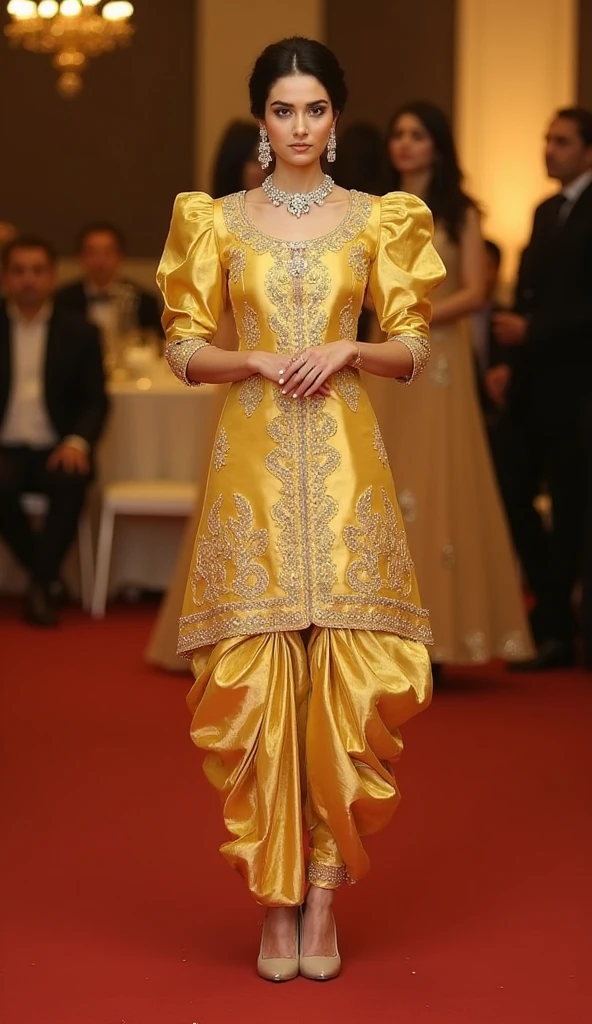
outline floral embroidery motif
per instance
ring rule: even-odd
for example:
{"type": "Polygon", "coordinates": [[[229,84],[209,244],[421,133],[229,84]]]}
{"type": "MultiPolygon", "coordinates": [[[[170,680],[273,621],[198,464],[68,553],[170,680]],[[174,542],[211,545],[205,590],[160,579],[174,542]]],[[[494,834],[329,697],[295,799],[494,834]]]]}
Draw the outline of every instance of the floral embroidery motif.
{"type": "Polygon", "coordinates": [[[262,400],[264,395],[264,383],[263,378],[258,373],[245,379],[240,386],[238,397],[239,401],[243,407],[246,416],[249,418],[254,414],[262,400]]]}
{"type": "Polygon", "coordinates": [[[368,276],[370,258],[365,246],[362,242],[351,247],[348,259],[348,264],[353,271],[356,279],[365,281],[368,276]]]}
{"type": "Polygon", "coordinates": [[[230,283],[237,283],[241,278],[246,268],[247,262],[247,255],[244,249],[234,246],[229,249],[228,270],[228,275],[230,283]]]}
{"type": "Polygon", "coordinates": [[[518,660],[527,658],[532,652],[525,642],[525,636],[518,630],[507,635],[502,641],[499,652],[500,656],[510,660],[514,659],[518,660]]]}
{"type": "Polygon", "coordinates": [[[214,445],[212,463],[214,468],[218,473],[226,464],[226,457],[230,450],[230,446],[226,429],[222,426],[219,431],[214,445]]]}
{"type": "Polygon", "coordinates": [[[245,300],[242,321],[243,332],[247,348],[254,349],[258,346],[261,334],[258,317],[256,312],[245,300]]]}
{"type": "Polygon", "coordinates": [[[331,381],[335,388],[344,400],[348,407],[353,413],[357,412],[361,388],[358,372],[349,367],[344,367],[332,376],[331,381]]]}
{"type": "Polygon", "coordinates": [[[195,566],[191,578],[193,596],[195,605],[216,601],[221,597],[230,593],[249,598],[261,596],[269,585],[269,576],[267,570],[253,560],[265,554],[269,542],[267,529],[254,530],[254,514],[250,503],[242,495],[234,494],[233,498],[238,518],[229,516],[225,525],[221,524],[221,511],[223,496],[219,496],[211,508],[207,520],[207,532],[201,536],[197,546],[195,566]],[[234,578],[228,579],[228,562],[233,564],[234,578]],[[198,589],[202,580],[206,584],[203,594],[199,596],[198,589]]]}
{"type": "Polygon", "coordinates": [[[340,339],[356,341],[358,332],[358,319],[353,312],[353,296],[350,296],[349,300],[346,306],[341,310],[339,318],[339,327],[340,339]]]}
{"type": "Polygon", "coordinates": [[[389,462],[388,455],[382,436],[378,423],[375,421],[373,441],[373,446],[377,453],[380,461],[385,468],[389,466],[389,462]]]}
{"type": "Polygon", "coordinates": [[[190,386],[199,386],[199,382],[190,381],[187,377],[187,370],[188,364],[193,355],[202,348],[209,344],[205,339],[197,338],[191,338],[172,342],[166,344],[165,355],[170,368],[176,377],[184,383],[190,386]]]}
{"type": "Polygon", "coordinates": [[[344,540],[351,552],[359,556],[350,565],[346,573],[346,579],[352,589],[370,598],[379,592],[384,585],[380,567],[381,559],[386,560],[386,575],[389,586],[407,596],[411,593],[414,567],[409,552],[404,531],[399,523],[396,511],[385,490],[381,488],[384,514],[372,511],[372,485],[363,492],[356,505],[356,513],[359,526],[345,526],[343,534],[344,540]]]}

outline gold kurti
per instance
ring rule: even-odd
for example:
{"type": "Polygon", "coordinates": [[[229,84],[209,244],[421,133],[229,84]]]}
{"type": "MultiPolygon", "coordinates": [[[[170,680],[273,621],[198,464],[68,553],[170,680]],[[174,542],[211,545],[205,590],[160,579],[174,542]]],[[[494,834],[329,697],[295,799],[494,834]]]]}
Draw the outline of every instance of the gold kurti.
{"type": "MultiPolygon", "coordinates": [[[[403,749],[398,727],[429,704],[432,683],[426,644],[431,638],[427,612],[422,608],[382,436],[358,372],[348,367],[331,377],[332,396],[294,400],[281,394],[281,388],[257,375],[231,385],[217,432],[180,624],[179,652],[191,657],[195,681],[188,698],[193,741],[207,753],[203,769],[223,798],[225,823],[231,836],[221,853],[245,878],[254,897],[265,906],[301,904],[305,883],[302,820],[309,830],[309,881],[329,888],[361,878],[369,868],[361,837],[385,826],[400,799],[392,768],[403,749]]],[[[185,381],[188,359],[212,338],[227,297],[232,305],[242,350],[259,348],[286,355],[339,338],[354,339],[363,298],[369,286],[384,331],[408,345],[414,357],[413,379],[428,359],[429,290],[443,277],[443,265],[431,245],[432,221],[426,206],[410,195],[392,194],[380,199],[352,192],[349,213],[335,231],[309,242],[287,242],[264,236],[248,219],[242,193],[214,201],[200,192],[179,196],[158,277],[165,301],[166,352],[173,370],[185,381]]]]}
{"type": "MultiPolygon", "coordinates": [[[[382,630],[429,644],[431,638],[428,617],[421,604],[381,432],[357,371],[346,367],[332,378],[334,397],[298,401],[282,395],[280,388],[257,374],[231,387],[219,425],[180,626],[179,652],[187,653],[232,636],[303,629],[312,624],[328,627],[382,630]]],[[[166,305],[164,318],[170,363],[183,378],[189,357],[214,335],[228,289],[242,349],[262,349],[291,355],[309,346],[340,338],[355,339],[359,313],[368,285],[384,332],[410,345],[418,365],[428,345],[429,291],[443,277],[442,264],[431,244],[431,214],[418,199],[398,192],[379,199],[353,192],[348,215],[335,231],[309,242],[284,242],[265,236],[249,221],[242,192],[214,202],[202,193],[183,194],[177,199],[169,238],[158,274],[166,305]]]]}

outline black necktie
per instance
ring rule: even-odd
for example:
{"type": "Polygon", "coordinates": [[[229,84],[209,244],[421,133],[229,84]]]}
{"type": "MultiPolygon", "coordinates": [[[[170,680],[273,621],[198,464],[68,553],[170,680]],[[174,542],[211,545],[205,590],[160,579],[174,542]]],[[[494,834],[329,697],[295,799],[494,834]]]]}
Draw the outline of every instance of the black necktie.
{"type": "Polygon", "coordinates": [[[557,228],[561,228],[565,222],[571,208],[571,203],[567,196],[562,192],[556,196],[556,202],[554,222],[557,228]]]}

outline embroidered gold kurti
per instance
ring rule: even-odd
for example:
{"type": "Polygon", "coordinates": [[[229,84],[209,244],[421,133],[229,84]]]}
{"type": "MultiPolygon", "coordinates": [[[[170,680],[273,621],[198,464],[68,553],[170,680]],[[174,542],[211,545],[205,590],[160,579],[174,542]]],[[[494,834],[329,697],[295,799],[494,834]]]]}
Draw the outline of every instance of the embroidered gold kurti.
{"type": "MultiPolygon", "coordinates": [[[[347,367],[331,378],[333,395],[296,400],[282,395],[280,387],[257,374],[231,386],[219,424],[180,624],[179,652],[187,654],[225,638],[319,626],[384,631],[425,643],[431,642],[428,615],[421,602],[386,452],[374,413],[357,371],[347,367]]],[[[427,207],[413,196],[395,192],[380,199],[352,191],[349,212],[335,231],[309,242],[289,242],[266,236],[249,221],[242,192],[217,201],[200,192],[179,195],[157,278],[165,300],[164,322],[170,366],[184,380],[189,358],[213,337],[226,300],[231,301],[242,351],[257,348],[290,356],[306,348],[343,338],[355,340],[358,316],[368,287],[387,338],[403,341],[414,355],[414,377],[426,361],[428,350],[429,292],[444,276],[443,266],[432,245],[432,219],[427,207]]]]}

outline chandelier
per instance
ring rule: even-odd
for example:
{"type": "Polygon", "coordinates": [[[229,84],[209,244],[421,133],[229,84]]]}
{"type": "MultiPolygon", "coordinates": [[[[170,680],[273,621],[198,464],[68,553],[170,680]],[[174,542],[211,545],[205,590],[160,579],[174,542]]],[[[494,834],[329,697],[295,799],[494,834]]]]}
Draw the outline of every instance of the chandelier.
{"type": "Polygon", "coordinates": [[[13,21],[4,28],[10,44],[37,53],[53,54],[53,66],[59,71],[58,90],[63,96],[72,97],[82,90],[82,72],[91,58],[129,42],[135,29],[128,21],[134,12],[133,4],[124,0],[109,0],[99,9],[100,0],[38,0],[10,0],[6,8],[13,21]]]}

